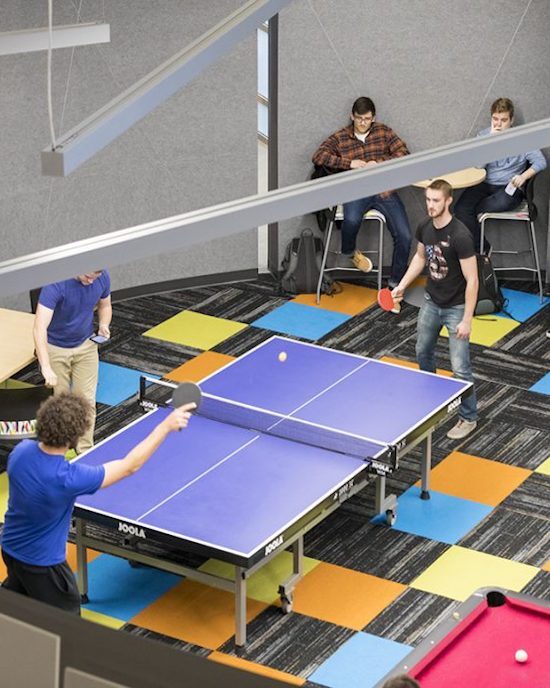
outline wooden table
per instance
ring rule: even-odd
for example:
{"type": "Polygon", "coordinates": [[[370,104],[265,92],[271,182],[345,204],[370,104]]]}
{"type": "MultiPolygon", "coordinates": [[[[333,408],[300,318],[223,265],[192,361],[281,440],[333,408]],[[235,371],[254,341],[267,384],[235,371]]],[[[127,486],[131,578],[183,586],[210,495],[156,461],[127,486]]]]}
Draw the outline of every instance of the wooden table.
{"type": "Polygon", "coordinates": [[[29,364],[35,359],[33,334],[34,314],[0,308],[0,382],[4,381],[29,364]]]}
{"type": "Polygon", "coordinates": [[[421,188],[427,188],[434,179],[443,179],[449,183],[454,189],[460,189],[474,186],[483,181],[486,176],[486,170],[483,168],[474,168],[472,167],[431,178],[414,183],[413,186],[421,188]]]}

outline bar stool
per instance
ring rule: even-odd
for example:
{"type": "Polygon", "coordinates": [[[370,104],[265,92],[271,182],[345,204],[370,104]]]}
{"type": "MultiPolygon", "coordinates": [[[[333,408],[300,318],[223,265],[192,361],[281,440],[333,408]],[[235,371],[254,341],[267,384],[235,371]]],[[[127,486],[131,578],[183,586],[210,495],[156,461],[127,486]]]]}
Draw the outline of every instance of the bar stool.
{"type": "MultiPolygon", "coordinates": [[[[316,294],[316,303],[319,304],[323,279],[325,273],[343,270],[353,272],[362,272],[356,268],[326,267],[329,252],[338,255],[341,251],[331,251],[330,246],[333,230],[336,222],[343,220],[343,205],[334,206],[328,225],[325,236],[325,243],[316,294]]],[[[382,286],[383,257],[384,251],[384,229],[386,225],[386,220],[384,214],[374,209],[370,209],[363,216],[363,221],[375,221],[378,225],[378,244],[375,250],[360,251],[365,254],[377,254],[377,261],[376,266],[371,272],[377,274],[377,286],[379,291],[382,286]]]]}
{"type": "Polygon", "coordinates": [[[536,274],[538,282],[540,302],[543,303],[543,288],[542,275],[536,239],[535,224],[538,213],[533,197],[533,181],[528,180],[525,191],[526,198],[520,206],[512,211],[504,212],[484,213],[477,216],[480,224],[480,246],[484,247],[485,223],[489,220],[513,220],[523,222],[526,226],[530,247],[522,250],[493,250],[491,255],[514,255],[518,256],[528,252],[531,256],[532,266],[527,266],[493,267],[494,271],[518,271],[522,270],[534,273],[533,278],[536,274]]]}

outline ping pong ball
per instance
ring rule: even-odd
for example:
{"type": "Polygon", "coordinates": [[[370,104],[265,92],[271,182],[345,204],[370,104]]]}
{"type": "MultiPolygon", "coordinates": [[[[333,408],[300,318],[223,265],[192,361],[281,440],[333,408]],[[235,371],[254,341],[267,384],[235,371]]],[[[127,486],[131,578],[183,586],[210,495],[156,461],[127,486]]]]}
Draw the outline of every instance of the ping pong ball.
{"type": "Polygon", "coordinates": [[[522,663],[526,662],[528,658],[528,655],[526,651],[522,649],[518,649],[515,654],[515,658],[517,662],[522,663]]]}
{"type": "Polygon", "coordinates": [[[286,361],[287,357],[287,356],[286,352],[283,351],[278,354],[278,359],[281,363],[282,362],[286,361]]]}

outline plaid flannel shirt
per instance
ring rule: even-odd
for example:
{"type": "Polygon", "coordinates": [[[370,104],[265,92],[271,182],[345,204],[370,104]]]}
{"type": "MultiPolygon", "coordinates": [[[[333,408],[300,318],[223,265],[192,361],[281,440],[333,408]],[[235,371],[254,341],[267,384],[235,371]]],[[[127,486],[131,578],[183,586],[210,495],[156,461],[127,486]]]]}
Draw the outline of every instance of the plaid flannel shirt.
{"type": "MultiPolygon", "coordinates": [[[[325,166],[331,169],[341,171],[350,169],[351,160],[360,159],[366,162],[372,161],[381,162],[409,154],[406,144],[391,128],[382,123],[374,121],[364,143],[355,137],[353,124],[336,131],[322,143],[312,157],[313,163],[320,166],[325,166]]],[[[384,198],[391,196],[396,191],[387,191],[379,195],[384,198]]]]}

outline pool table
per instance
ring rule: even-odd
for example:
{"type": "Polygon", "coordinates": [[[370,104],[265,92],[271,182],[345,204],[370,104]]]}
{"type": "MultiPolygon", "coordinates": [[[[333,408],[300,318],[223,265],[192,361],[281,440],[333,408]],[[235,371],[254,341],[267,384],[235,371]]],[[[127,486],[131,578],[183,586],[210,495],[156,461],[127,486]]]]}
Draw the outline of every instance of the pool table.
{"type": "Polygon", "coordinates": [[[498,588],[484,588],[477,591],[436,627],[422,643],[402,660],[375,688],[381,688],[388,678],[405,673],[417,680],[423,688],[468,688],[476,686],[483,688],[550,688],[550,602],[498,588]],[[525,663],[516,662],[515,654],[518,649],[524,649],[529,656],[525,663]]]}

